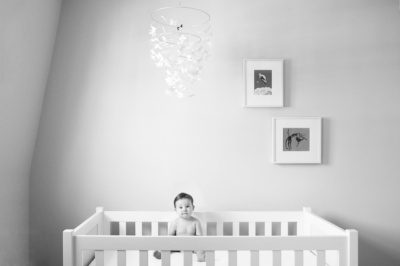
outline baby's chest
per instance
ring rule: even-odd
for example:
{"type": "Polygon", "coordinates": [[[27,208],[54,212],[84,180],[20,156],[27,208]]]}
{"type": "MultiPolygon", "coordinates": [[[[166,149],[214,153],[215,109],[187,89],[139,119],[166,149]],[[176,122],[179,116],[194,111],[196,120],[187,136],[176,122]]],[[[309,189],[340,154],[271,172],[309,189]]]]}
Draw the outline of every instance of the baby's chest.
{"type": "Polygon", "coordinates": [[[177,226],[176,233],[177,231],[177,235],[195,235],[196,233],[196,227],[194,223],[190,223],[190,224],[181,225],[177,226]]]}

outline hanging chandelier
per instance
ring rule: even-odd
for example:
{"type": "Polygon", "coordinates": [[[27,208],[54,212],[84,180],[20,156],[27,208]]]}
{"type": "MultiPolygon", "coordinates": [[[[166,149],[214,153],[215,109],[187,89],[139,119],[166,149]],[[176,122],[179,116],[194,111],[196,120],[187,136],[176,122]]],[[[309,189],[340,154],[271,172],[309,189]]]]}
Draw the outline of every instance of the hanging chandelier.
{"type": "Polygon", "coordinates": [[[176,7],[165,7],[155,10],[151,15],[153,21],[150,27],[150,41],[151,45],[150,54],[152,59],[157,67],[161,68],[167,84],[166,94],[172,93],[181,98],[194,95],[192,84],[200,80],[200,74],[203,66],[203,62],[210,56],[210,49],[212,45],[210,40],[211,34],[210,15],[206,12],[202,10],[190,7],[185,7],[180,4],[176,7]]]}

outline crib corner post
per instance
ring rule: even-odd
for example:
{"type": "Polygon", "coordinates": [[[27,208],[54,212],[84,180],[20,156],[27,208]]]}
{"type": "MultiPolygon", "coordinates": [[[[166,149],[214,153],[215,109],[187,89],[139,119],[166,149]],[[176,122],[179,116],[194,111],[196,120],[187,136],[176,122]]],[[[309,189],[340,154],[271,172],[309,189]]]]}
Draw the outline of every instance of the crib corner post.
{"type": "Polygon", "coordinates": [[[101,217],[100,215],[100,220],[98,226],[98,235],[103,235],[104,231],[104,207],[96,207],[96,213],[100,213],[101,217]]]}
{"type": "Polygon", "coordinates": [[[350,266],[358,266],[358,232],[357,230],[349,229],[351,230],[346,230],[347,240],[347,265],[350,266]]]}
{"type": "Polygon", "coordinates": [[[302,229],[302,235],[311,235],[311,225],[309,216],[312,212],[312,209],[309,207],[303,207],[303,216],[302,214],[303,219],[302,224],[303,222],[302,229]]]}
{"type": "Polygon", "coordinates": [[[73,234],[73,230],[69,229],[63,231],[63,266],[73,266],[74,264],[74,251],[73,234]]]}

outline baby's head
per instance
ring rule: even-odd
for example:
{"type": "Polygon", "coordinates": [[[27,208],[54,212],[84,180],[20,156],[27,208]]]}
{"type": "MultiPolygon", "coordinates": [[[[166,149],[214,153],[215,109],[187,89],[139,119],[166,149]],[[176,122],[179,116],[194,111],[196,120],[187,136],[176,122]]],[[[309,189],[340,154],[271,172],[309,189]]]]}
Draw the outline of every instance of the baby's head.
{"type": "Polygon", "coordinates": [[[182,218],[186,219],[190,218],[194,209],[194,204],[193,206],[194,201],[192,196],[188,194],[184,193],[181,193],[177,195],[174,200],[174,204],[175,210],[179,217],[182,218]]]}

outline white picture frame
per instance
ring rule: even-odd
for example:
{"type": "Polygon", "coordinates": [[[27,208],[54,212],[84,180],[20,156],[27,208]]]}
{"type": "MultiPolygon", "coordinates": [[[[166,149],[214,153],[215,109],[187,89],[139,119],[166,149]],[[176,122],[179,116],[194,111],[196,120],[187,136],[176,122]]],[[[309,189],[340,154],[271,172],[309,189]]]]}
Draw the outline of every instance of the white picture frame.
{"type": "Polygon", "coordinates": [[[322,117],[272,117],[272,163],[277,164],[322,164],[322,117]]]}
{"type": "Polygon", "coordinates": [[[244,88],[244,107],[284,107],[284,61],[281,59],[244,59],[243,62],[244,88]]]}

